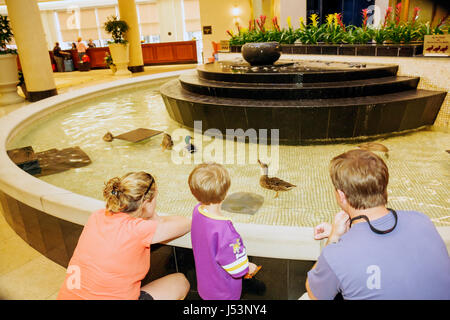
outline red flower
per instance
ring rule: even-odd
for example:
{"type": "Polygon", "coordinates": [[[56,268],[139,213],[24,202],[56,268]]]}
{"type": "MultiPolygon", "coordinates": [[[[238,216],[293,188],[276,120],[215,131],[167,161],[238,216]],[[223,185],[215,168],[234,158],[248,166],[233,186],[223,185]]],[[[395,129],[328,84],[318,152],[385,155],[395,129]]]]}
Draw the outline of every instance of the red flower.
{"type": "Polygon", "coordinates": [[[386,26],[388,21],[389,21],[390,17],[391,14],[393,9],[392,7],[388,7],[385,14],[383,27],[385,27],[386,26]]]}
{"type": "Polygon", "coordinates": [[[249,25],[248,30],[251,31],[252,31],[254,27],[253,20],[249,20],[249,25]]]}
{"type": "Polygon", "coordinates": [[[414,9],[412,21],[412,24],[414,24],[418,18],[419,12],[421,9],[419,7],[415,7],[414,9]]]}
{"type": "Polygon", "coordinates": [[[277,17],[275,16],[272,20],[273,25],[275,29],[275,30],[280,31],[280,28],[278,24],[277,17]]]}
{"type": "Polygon", "coordinates": [[[342,15],[341,13],[337,13],[336,15],[336,19],[338,23],[345,33],[346,30],[342,20],[342,15]]]}
{"type": "Polygon", "coordinates": [[[396,25],[398,25],[400,21],[400,16],[402,4],[401,2],[396,5],[395,13],[395,17],[396,25]]]}
{"type": "Polygon", "coordinates": [[[266,19],[266,16],[265,15],[261,15],[259,19],[256,20],[258,26],[261,32],[265,32],[265,27],[264,27],[266,19]]]}
{"type": "Polygon", "coordinates": [[[88,55],[83,55],[82,59],[83,63],[91,62],[90,61],[90,59],[88,55]]]}
{"type": "Polygon", "coordinates": [[[365,30],[367,26],[368,16],[368,10],[367,8],[362,10],[363,20],[363,29],[365,30]]]}

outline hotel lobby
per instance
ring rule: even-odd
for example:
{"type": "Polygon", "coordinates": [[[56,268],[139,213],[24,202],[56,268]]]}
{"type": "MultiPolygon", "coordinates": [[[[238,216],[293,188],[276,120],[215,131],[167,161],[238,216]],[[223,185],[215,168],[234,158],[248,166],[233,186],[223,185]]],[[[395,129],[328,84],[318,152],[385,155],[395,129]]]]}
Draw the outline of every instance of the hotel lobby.
{"type": "MultiPolygon", "coordinates": [[[[448,5],[444,1],[394,0],[335,1],[289,0],[0,0],[0,107],[0,300],[56,300],[70,272],[70,264],[84,227],[94,213],[106,206],[105,186],[110,179],[141,170],[150,173],[158,188],[157,214],[164,218],[181,217],[190,221],[199,198],[192,190],[190,173],[201,163],[218,162],[228,171],[232,181],[220,207],[223,220],[231,221],[245,246],[248,262],[262,267],[242,280],[241,300],[293,300],[313,298],[306,282],[325,248],[336,244],[317,238],[317,226],[335,221],[335,215],[342,209],[330,175],[330,160],[352,149],[371,151],[389,167],[386,208],[399,212],[398,226],[380,237],[388,237],[402,229],[402,217],[409,212],[421,212],[443,243],[439,256],[448,263],[450,248],[450,129],[450,66],[448,5]]],[[[151,267],[142,279],[142,286],[174,273],[183,275],[189,284],[184,300],[204,300],[190,231],[150,245],[151,267]]],[[[353,297],[343,290],[336,299],[370,299],[353,297]]]]}

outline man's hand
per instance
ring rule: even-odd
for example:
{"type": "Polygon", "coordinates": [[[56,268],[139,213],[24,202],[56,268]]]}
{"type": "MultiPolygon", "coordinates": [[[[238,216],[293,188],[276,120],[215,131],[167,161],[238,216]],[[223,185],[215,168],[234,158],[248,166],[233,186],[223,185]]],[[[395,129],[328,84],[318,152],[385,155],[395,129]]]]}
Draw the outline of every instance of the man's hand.
{"type": "Polygon", "coordinates": [[[332,226],[330,223],[324,222],[315,227],[314,230],[314,239],[316,240],[320,240],[326,238],[328,238],[330,235],[332,230],[332,226]]]}
{"type": "Polygon", "coordinates": [[[333,242],[337,242],[343,234],[345,234],[348,230],[350,226],[350,219],[349,215],[345,212],[343,211],[339,211],[335,216],[334,221],[332,225],[332,229],[330,234],[328,238],[328,242],[326,243],[333,242]]]}

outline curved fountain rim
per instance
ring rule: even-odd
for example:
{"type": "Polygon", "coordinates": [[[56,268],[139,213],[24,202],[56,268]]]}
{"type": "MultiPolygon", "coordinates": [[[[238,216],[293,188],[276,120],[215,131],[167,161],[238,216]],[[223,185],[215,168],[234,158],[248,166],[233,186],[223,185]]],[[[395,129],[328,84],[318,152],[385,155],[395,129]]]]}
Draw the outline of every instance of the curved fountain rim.
{"type": "MultiPolygon", "coordinates": [[[[17,200],[29,206],[58,218],[72,222],[83,226],[92,212],[104,207],[104,202],[90,197],[84,196],[50,184],[27,173],[15,165],[7,155],[6,144],[21,130],[27,125],[53,112],[64,108],[75,102],[79,102],[93,98],[94,93],[105,95],[111,92],[115,92],[137,87],[150,81],[178,76],[191,71],[191,68],[187,70],[168,72],[139,77],[122,79],[107,83],[91,86],[45,99],[25,106],[0,118],[0,182],[0,190],[17,200]]],[[[306,260],[316,260],[324,243],[313,239],[313,227],[278,226],[257,224],[234,223],[235,227],[243,235],[249,255],[274,258],[306,260]]],[[[191,248],[190,233],[182,237],[166,243],[175,246],[191,248]]],[[[446,242],[450,242],[450,227],[437,227],[446,242]]]]}

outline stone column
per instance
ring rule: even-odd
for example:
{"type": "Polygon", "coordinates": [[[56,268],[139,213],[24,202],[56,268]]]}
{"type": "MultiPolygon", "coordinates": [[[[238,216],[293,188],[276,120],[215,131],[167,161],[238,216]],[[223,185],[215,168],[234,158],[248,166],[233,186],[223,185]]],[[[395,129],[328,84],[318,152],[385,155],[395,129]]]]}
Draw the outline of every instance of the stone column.
{"type": "Polygon", "coordinates": [[[25,80],[30,101],[37,101],[57,94],[56,86],[53,76],[53,72],[45,35],[40,13],[36,0],[6,0],[9,18],[18,50],[21,65],[25,80]]]}
{"type": "Polygon", "coordinates": [[[129,27],[129,29],[124,38],[129,42],[129,63],[128,68],[132,73],[140,72],[144,72],[144,66],[140,36],[138,20],[137,11],[135,0],[118,0],[119,11],[120,15],[120,19],[126,21],[129,27]]]}

